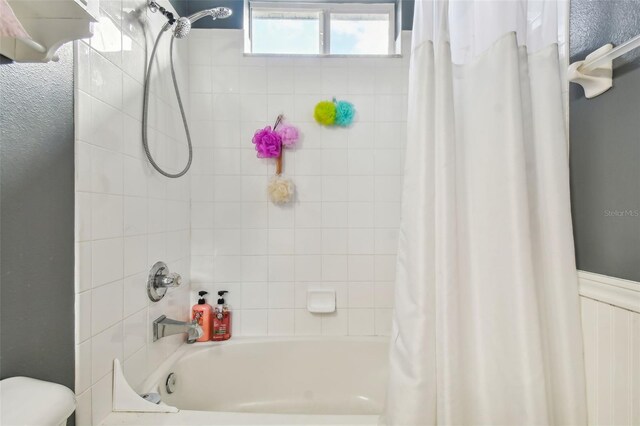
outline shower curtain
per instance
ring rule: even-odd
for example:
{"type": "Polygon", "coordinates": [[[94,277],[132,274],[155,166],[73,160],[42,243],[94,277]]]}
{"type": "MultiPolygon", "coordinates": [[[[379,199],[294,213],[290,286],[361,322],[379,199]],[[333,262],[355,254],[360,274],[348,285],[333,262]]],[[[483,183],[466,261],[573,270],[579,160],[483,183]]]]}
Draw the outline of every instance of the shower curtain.
{"type": "Polygon", "coordinates": [[[381,422],[390,425],[587,425],[580,314],[570,211],[568,161],[558,48],[559,18],[568,6],[558,0],[416,0],[410,79],[407,153],[398,260],[387,403],[381,422]]]}

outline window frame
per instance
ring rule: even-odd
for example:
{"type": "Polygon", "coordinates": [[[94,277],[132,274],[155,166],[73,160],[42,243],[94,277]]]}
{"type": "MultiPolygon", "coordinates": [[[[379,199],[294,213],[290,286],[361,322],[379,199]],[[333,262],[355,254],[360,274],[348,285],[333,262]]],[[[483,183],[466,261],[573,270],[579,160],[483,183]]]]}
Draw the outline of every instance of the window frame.
{"type": "Polygon", "coordinates": [[[347,3],[315,2],[278,2],[258,0],[245,0],[244,29],[244,53],[248,56],[281,56],[304,57],[399,57],[400,48],[399,44],[401,37],[396,37],[396,28],[397,24],[395,4],[391,0],[387,3],[347,3]],[[252,47],[252,18],[254,10],[290,12],[303,11],[318,12],[320,17],[319,28],[319,54],[304,54],[254,53],[252,47]],[[387,14],[389,19],[389,29],[387,54],[334,54],[330,53],[331,45],[331,13],[348,14],[387,14]]]}

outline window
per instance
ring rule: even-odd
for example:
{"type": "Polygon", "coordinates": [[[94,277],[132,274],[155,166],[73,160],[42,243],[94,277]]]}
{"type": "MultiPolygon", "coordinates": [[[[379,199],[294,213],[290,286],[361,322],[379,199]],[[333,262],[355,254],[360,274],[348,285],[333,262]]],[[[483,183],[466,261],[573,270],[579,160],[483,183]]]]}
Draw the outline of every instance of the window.
{"type": "Polygon", "coordinates": [[[340,3],[304,3],[248,1],[248,9],[245,35],[245,52],[253,54],[336,55],[392,55],[396,53],[395,25],[396,21],[395,3],[344,4],[340,3]]]}

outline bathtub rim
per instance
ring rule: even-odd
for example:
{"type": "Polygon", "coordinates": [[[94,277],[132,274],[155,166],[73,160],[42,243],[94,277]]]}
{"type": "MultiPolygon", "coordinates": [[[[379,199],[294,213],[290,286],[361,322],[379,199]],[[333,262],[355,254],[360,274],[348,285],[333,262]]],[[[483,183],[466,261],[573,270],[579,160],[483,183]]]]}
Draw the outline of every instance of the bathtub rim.
{"type": "Polygon", "coordinates": [[[189,344],[185,343],[181,344],[177,350],[161,363],[159,367],[144,380],[141,387],[143,393],[148,393],[153,392],[160,393],[159,387],[170,370],[173,365],[186,355],[190,355],[213,347],[233,345],[231,346],[261,343],[290,342],[300,342],[309,341],[316,342],[320,341],[333,342],[361,342],[390,343],[390,336],[238,336],[226,341],[212,341],[189,344]]]}

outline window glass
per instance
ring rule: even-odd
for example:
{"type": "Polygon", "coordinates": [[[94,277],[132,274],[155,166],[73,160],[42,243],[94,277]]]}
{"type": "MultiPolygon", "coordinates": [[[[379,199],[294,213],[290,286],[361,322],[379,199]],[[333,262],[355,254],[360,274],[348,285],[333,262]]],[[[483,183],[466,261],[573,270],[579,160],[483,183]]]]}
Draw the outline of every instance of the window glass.
{"type": "Polygon", "coordinates": [[[368,55],[372,54],[383,55],[389,53],[389,36],[390,26],[388,14],[339,13],[331,13],[330,28],[330,54],[355,55],[368,55]]]}
{"type": "Polygon", "coordinates": [[[320,25],[322,12],[301,10],[297,11],[282,11],[254,10],[251,16],[252,21],[251,28],[252,53],[287,54],[321,54],[320,25]]]}

